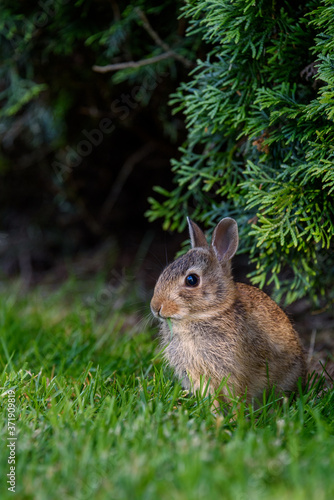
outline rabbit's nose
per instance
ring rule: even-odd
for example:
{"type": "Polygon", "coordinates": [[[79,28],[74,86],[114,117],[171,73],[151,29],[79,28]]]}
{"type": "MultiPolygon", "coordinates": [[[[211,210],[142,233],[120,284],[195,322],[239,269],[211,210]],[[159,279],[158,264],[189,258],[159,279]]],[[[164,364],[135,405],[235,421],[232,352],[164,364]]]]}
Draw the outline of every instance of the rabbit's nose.
{"type": "Polygon", "coordinates": [[[157,301],[153,298],[151,301],[150,307],[151,307],[152,314],[157,317],[159,316],[161,317],[162,304],[157,301]]]}

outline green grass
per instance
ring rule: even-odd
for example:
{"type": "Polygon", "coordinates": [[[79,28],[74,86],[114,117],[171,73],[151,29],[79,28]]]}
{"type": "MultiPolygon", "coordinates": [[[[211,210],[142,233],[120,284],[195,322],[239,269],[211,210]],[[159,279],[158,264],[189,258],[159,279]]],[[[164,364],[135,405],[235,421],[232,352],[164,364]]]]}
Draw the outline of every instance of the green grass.
{"type": "Polygon", "coordinates": [[[228,499],[235,500],[288,499],[327,500],[334,497],[334,390],[321,394],[317,385],[292,402],[267,400],[266,405],[257,411],[239,405],[237,414],[233,419],[233,405],[228,415],[215,417],[211,412],[209,399],[185,395],[157,354],[156,329],[137,322],[141,316],[133,302],[139,299],[131,288],[109,294],[110,302],[97,300],[100,292],[71,282],[52,294],[42,288],[21,298],[14,290],[2,292],[0,298],[0,345],[2,448],[0,456],[0,499],[14,498],[39,500],[66,499],[122,500],[135,499],[155,500],[228,499]],[[16,390],[16,494],[7,491],[6,475],[9,471],[7,440],[7,392],[11,388],[16,390]]]}

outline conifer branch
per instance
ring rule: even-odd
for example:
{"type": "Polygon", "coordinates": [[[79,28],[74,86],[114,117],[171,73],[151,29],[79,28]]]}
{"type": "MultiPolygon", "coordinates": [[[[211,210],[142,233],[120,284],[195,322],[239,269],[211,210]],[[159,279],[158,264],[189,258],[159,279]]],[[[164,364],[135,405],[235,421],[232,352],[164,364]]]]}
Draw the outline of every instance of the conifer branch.
{"type": "Polygon", "coordinates": [[[156,56],[141,60],[137,61],[130,61],[126,62],[118,63],[102,66],[95,65],[91,68],[96,72],[103,73],[125,69],[132,68],[136,68],[156,63],[162,60],[174,57],[173,51],[169,51],[156,56]]]}
{"type": "Polygon", "coordinates": [[[141,19],[143,27],[157,45],[165,51],[159,55],[137,61],[130,61],[102,66],[94,65],[92,69],[97,72],[103,73],[131,68],[136,68],[147,65],[154,64],[164,59],[173,58],[181,62],[185,67],[189,68],[194,67],[194,64],[189,60],[175,51],[165,42],[161,38],[158,34],[152,27],[143,11],[138,6],[135,10],[139,18],[141,19]]]}

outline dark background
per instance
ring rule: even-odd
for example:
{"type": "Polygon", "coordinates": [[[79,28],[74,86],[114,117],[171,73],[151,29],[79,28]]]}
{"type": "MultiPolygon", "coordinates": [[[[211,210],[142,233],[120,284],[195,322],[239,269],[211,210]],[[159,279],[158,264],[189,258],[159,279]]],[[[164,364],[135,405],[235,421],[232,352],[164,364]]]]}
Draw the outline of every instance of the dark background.
{"type": "Polygon", "coordinates": [[[186,137],[183,116],[173,116],[168,101],[170,95],[187,76],[191,63],[200,53],[200,41],[185,39],[186,22],[177,19],[181,3],[169,1],[158,7],[152,2],[131,2],[87,1],[78,6],[64,0],[32,6],[27,2],[4,2],[1,7],[4,24],[1,37],[2,67],[0,84],[3,94],[1,119],[0,190],[1,237],[0,244],[0,276],[6,278],[19,275],[27,287],[46,279],[63,280],[67,274],[66,269],[84,255],[100,254],[87,269],[87,273],[103,271],[113,266],[130,267],[140,249],[140,258],[148,265],[148,255],[165,260],[165,244],[169,246],[171,260],[181,238],[162,231],[161,222],[148,223],[145,213],[149,207],[148,199],[155,184],[170,188],[173,176],[169,159],[178,156],[178,148],[186,137]],[[135,72],[132,68],[102,74],[94,70],[92,66],[137,61],[156,55],[157,45],[149,30],[155,30],[161,40],[185,55],[186,64],[172,57],[155,64],[145,65],[135,72]],[[45,85],[35,97],[23,99],[25,89],[33,85],[45,85]],[[143,12],[150,27],[144,29],[141,17],[143,12]],[[16,104],[17,113],[7,112],[10,104],[16,104]],[[27,31],[32,34],[26,43],[27,31]],[[95,35],[96,41],[87,43],[95,35]],[[106,119],[109,127],[103,129],[106,119]],[[97,132],[101,128],[109,133],[97,132]]]}

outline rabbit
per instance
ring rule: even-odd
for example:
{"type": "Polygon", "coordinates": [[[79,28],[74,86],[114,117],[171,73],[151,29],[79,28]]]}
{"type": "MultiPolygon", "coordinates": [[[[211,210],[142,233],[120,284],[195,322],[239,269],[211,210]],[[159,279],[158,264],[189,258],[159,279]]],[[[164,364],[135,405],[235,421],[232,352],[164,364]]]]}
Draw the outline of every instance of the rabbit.
{"type": "Polygon", "coordinates": [[[203,391],[203,384],[211,395],[220,391],[218,398],[227,401],[232,394],[243,398],[249,403],[261,397],[264,390],[274,387],[281,393],[289,394],[297,391],[299,378],[304,384],[307,371],[305,354],[299,338],[287,316],[271,298],[258,288],[234,281],[231,272],[231,260],[238,248],[238,226],[234,219],[227,217],[222,219],[214,229],[210,247],[201,229],[188,218],[191,249],[166,267],[158,278],[150,305],[153,315],[160,320],[160,337],[166,360],[174,369],[175,374],[181,381],[183,387],[191,392],[203,391]],[[228,382],[222,384],[223,379],[228,382]]]}

